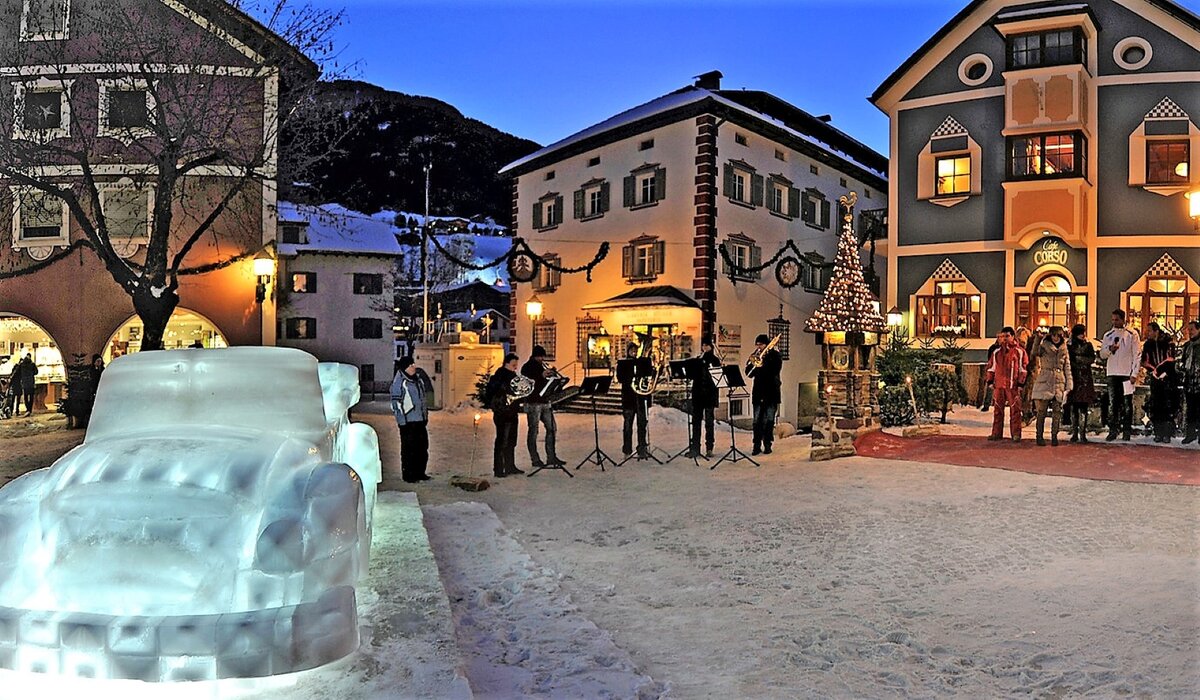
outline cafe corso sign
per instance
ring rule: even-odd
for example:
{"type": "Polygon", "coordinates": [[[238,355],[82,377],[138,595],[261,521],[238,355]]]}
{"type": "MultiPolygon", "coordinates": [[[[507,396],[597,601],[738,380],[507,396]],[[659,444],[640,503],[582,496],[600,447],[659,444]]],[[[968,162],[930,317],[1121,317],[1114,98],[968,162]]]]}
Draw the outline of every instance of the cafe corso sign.
{"type": "Polygon", "coordinates": [[[1070,249],[1058,240],[1044,240],[1039,249],[1035,250],[1033,254],[1033,261],[1036,267],[1051,264],[1066,266],[1070,249]]]}

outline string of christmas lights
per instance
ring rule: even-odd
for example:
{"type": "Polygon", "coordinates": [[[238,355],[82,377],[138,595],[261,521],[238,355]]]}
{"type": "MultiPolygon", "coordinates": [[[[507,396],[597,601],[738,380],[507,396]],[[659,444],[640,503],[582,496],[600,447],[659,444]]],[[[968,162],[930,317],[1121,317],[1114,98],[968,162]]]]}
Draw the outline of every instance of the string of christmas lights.
{"type": "Polygon", "coordinates": [[[508,251],[489,262],[475,263],[462,259],[450,251],[434,236],[429,236],[438,251],[454,264],[462,268],[478,271],[489,269],[518,257],[528,257],[538,266],[543,266],[556,272],[568,274],[586,273],[587,282],[591,282],[593,269],[607,257],[610,247],[607,241],[601,243],[596,254],[590,262],[576,267],[563,266],[536,253],[523,238],[514,238],[513,243],[508,251]]]}

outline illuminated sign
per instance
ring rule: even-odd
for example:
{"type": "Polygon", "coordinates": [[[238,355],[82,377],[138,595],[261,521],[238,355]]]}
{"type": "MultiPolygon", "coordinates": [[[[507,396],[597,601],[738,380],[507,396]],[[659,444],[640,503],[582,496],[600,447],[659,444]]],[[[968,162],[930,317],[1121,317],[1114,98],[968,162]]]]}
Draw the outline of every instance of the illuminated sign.
{"type": "Polygon", "coordinates": [[[1057,239],[1048,239],[1043,241],[1039,249],[1034,252],[1033,259],[1035,265],[1040,266],[1051,264],[1066,266],[1070,249],[1057,239]]]}

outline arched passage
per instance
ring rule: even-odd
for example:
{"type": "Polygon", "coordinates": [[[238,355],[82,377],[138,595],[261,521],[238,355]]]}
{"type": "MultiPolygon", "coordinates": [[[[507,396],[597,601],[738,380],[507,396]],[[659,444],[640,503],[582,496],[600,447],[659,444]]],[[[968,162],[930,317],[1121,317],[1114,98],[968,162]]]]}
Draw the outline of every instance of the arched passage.
{"type": "MultiPolygon", "coordinates": [[[[223,348],[228,346],[225,336],[215,324],[203,315],[184,308],[176,308],[167,326],[164,338],[164,348],[169,350],[194,347],[197,342],[204,348],[223,348]]],[[[140,350],[143,333],[143,325],[141,319],[135,315],[125,320],[110,337],[103,352],[105,363],[111,362],[114,358],[140,350]]]]}
{"type": "Polygon", "coordinates": [[[35,407],[45,409],[46,403],[56,403],[61,399],[66,378],[65,364],[58,344],[45,328],[32,319],[15,313],[0,311],[0,377],[8,379],[16,363],[29,354],[39,369],[36,379],[35,407]]]}

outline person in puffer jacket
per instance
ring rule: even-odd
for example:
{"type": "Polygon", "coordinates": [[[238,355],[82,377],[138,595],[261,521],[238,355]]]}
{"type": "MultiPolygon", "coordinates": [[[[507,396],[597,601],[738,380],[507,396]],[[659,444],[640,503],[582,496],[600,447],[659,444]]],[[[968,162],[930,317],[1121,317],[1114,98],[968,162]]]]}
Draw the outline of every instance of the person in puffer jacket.
{"type": "Polygon", "coordinates": [[[1053,326],[1035,349],[1035,357],[1037,372],[1032,384],[1031,397],[1035,405],[1036,417],[1037,445],[1045,446],[1044,428],[1048,410],[1052,412],[1050,443],[1053,447],[1058,445],[1058,435],[1061,425],[1062,408],[1065,397],[1073,388],[1073,380],[1068,346],[1061,326],[1053,326]]]}
{"type": "Polygon", "coordinates": [[[412,357],[404,357],[399,362],[399,368],[391,387],[391,399],[393,414],[398,426],[401,445],[401,468],[403,480],[409,484],[431,479],[426,473],[428,458],[428,410],[425,397],[425,387],[418,374],[412,357]]]}
{"type": "Polygon", "coordinates": [[[1001,347],[993,353],[987,367],[986,373],[987,381],[993,384],[994,411],[992,432],[988,439],[993,441],[1003,439],[1004,408],[1009,407],[1009,420],[1011,437],[1014,442],[1019,442],[1021,438],[1022,418],[1022,408],[1021,393],[1027,377],[1027,361],[1025,351],[1016,340],[1013,328],[1006,325],[996,337],[1001,347]]]}

